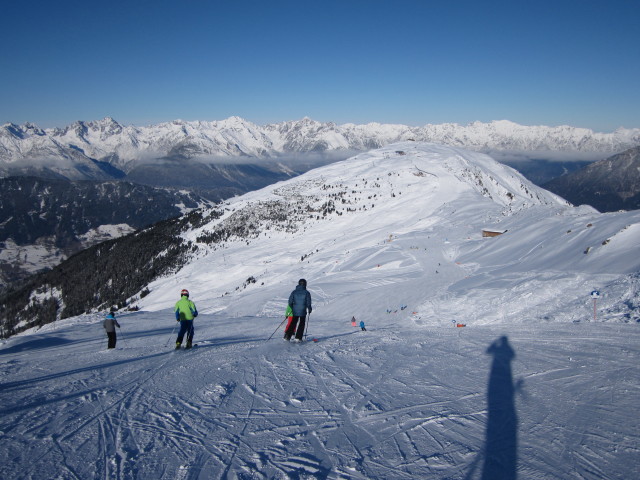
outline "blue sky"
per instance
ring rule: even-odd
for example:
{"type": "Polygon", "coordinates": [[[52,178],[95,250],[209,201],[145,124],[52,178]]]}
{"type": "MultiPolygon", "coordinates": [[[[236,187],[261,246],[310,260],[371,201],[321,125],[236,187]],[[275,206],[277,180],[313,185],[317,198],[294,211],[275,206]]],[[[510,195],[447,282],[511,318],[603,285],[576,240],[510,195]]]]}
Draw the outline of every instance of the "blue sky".
{"type": "Polygon", "coordinates": [[[640,126],[640,2],[633,0],[440,1],[416,0],[229,1],[181,0],[74,1],[5,2],[0,13],[0,122],[33,122],[43,127],[63,126],[78,120],[97,120],[109,115],[123,124],[145,125],[174,120],[220,120],[236,114],[259,125],[308,117],[321,121],[364,123],[373,122],[419,125],[450,122],[461,123],[506,119],[526,125],[570,125],[603,131],[640,126]]]}

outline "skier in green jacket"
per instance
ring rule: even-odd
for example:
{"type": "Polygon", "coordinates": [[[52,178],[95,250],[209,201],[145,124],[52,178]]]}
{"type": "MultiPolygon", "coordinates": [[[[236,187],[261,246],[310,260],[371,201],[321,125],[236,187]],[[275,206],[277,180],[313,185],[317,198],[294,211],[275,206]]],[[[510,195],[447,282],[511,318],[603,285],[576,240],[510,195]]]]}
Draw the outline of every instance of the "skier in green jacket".
{"type": "Polygon", "coordinates": [[[194,334],[193,319],[198,316],[198,312],[195,303],[189,299],[189,294],[188,290],[184,289],[181,292],[181,299],[175,304],[175,311],[176,321],[180,322],[180,328],[176,343],[176,349],[180,349],[185,333],[187,336],[187,343],[185,348],[191,348],[194,334]]]}

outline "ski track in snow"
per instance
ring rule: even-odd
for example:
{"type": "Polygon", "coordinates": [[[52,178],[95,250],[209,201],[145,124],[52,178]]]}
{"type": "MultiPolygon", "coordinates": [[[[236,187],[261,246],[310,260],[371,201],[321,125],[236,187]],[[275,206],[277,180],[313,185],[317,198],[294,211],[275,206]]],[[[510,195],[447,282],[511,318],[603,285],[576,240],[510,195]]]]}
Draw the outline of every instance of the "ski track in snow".
{"type": "Polygon", "coordinates": [[[492,383],[507,382],[496,390],[511,407],[515,416],[491,435],[517,435],[517,466],[520,478],[632,478],[640,460],[639,434],[633,425],[638,413],[639,335],[634,325],[577,324],[546,326],[499,326],[468,328],[421,328],[418,335],[392,324],[365,332],[321,318],[312,320],[320,341],[299,345],[282,342],[280,333],[266,341],[278,319],[246,318],[229,320],[213,315],[200,315],[195,338],[207,339],[191,351],[173,351],[165,345],[169,329],[152,330],[157,314],[140,313],[121,320],[124,332],[115,351],[99,351],[105,345],[94,339],[101,325],[82,323],[41,334],[42,348],[27,353],[9,353],[11,341],[2,353],[2,437],[0,478],[123,479],[265,478],[326,478],[337,479],[403,478],[483,479],[489,442],[492,383]],[[500,377],[488,348],[504,335],[515,355],[504,364],[505,379],[500,377]],[[248,323],[256,325],[256,336],[239,334],[248,323]],[[83,340],[66,341],[79,335],[83,340]]]}

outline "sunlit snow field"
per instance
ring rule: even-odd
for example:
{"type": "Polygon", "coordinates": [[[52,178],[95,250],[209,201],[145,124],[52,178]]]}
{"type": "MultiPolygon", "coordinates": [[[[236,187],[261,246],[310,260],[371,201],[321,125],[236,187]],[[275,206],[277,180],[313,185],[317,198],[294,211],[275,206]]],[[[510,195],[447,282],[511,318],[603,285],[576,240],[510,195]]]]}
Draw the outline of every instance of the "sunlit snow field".
{"type": "Polygon", "coordinates": [[[279,334],[267,341],[280,322],[280,318],[226,318],[215,315],[199,315],[196,328],[197,348],[173,352],[172,315],[170,311],[124,315],[117,350],[108,352],[99,319],[81,317],[62,326],[10,340],[0,352],[2,365],[1,478],[117,478],[161,479],[190,478],[517,478],[546,478],[631,479],[637,475],[640,458],[638,423],[639,326],[628,324],[581,324],[420,327],[392,315],[370,320],[366,332],[352,327],[349,318],[333,319],[311,314],[307,344],[297,345],[284,342],[279,334]]]}

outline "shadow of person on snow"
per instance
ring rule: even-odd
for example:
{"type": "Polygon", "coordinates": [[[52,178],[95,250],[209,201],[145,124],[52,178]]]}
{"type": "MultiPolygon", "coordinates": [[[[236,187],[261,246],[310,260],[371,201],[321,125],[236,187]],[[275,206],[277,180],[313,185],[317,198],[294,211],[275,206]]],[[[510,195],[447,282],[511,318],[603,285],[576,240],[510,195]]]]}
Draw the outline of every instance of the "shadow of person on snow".
{"type": "Polygon", "coordinates": [[[487,402],[488,414],[484,452],[484,462],[481,480],[515,480],[517,476],[517,440],[518,420],[515,405],[515,399],[516,385],[514,384],[511,367],[511,363],[515,357],[515,353],[510,345],[507,336],[503,336],[490,345],[486,353],[493,356],[487,391],[487,402]]]}

